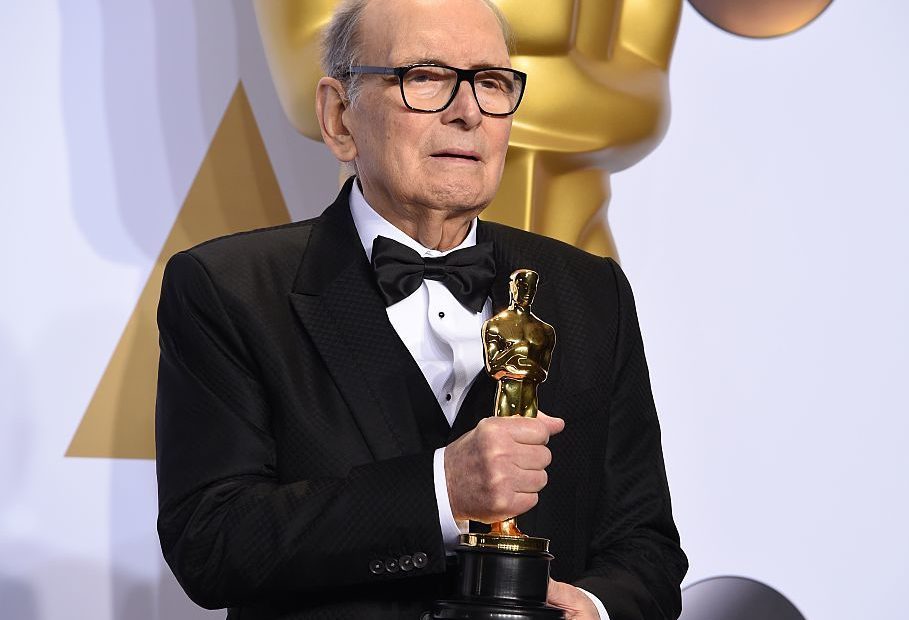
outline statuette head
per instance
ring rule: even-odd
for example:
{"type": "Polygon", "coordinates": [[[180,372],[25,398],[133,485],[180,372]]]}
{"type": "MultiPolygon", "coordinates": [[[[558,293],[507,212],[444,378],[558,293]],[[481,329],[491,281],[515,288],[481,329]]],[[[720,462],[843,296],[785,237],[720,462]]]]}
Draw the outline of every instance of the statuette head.
{"type": "Polygon", "coordinates": [[[532,302],[535,294],[539,277],[536,271],[525,269],[519,269],[512,273],[509,280],[509,287],[512,305],[528,311],[532,302]]]}

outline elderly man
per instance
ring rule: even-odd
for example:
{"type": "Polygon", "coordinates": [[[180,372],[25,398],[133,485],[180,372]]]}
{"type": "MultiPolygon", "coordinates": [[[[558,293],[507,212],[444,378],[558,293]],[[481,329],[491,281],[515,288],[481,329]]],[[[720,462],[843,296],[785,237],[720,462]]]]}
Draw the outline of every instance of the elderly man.
{"type": "Polygon", "coordinates": [[[549,598],[571,618],[676,618],[680,611],[679,584],[687,568],[672,518],[653,401],[630,287],[616,264],[552,240],[476,219],[498,190],[513,115],[520,102],[527,77],[510,68],[506,23],[488,0],[354,0],[341,5],[327,31],[317,105],[324,141],[338,159],[356,169],[333,204],[314,220],[214,240],[173,256],[166,269],[159,311],[161,353],[157,410],[159,533],[165,558],[189,596],[204,608],[230,607],[229,618],[416,618],[447,592],[453,546],[460,532],[520,514],[524,530],[551,539],[554,558],[549,598]],[[557,329],[559,341],[539,401],[545,414],[536,419],[491,417],[495,384],[483,371],[481,324],[507,303],[507,275],[521,266],[541,273],[534,312],[557,329]]]}

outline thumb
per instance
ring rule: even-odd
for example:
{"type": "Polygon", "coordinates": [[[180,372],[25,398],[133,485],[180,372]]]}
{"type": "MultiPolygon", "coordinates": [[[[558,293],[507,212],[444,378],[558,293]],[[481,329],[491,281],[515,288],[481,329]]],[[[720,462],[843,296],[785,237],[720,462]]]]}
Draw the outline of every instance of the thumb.
{"type": "Polygon", "coordinates": [[[550,577],[547,593],[547,603],[554,606],[564,609],[573,609],[573,605],[572,588],[569,584],[555,580],[550,577]]]}
{"type": "Polygon", "coordinates": [[[539,410],[537,417],[539,419],[543,422],[551,436],[557,434],[563,430],[565,426],[565,421],[561,418],[550,416],[539,410]]]}

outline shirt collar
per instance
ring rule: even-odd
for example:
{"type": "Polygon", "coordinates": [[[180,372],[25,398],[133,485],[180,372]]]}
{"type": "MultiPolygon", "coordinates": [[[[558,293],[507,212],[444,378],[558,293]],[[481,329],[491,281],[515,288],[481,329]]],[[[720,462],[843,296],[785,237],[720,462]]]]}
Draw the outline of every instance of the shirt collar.
{"type": "Polygon", "coordinates": [[[359,237],[368,258],[371,262],[373,242],[377,236],[382,236],[398,242],[414,250],[423,257],[433,257],[442,256],[456,250],[476,245],[477,218],[473,219],[468,233],[463,241],[456,247],[446,251],[440,251],[425,247],[389,222],[374,210],[368,203],[362,193],[358,180],[352,184],[349,203],[352,217],[359,237]]]}

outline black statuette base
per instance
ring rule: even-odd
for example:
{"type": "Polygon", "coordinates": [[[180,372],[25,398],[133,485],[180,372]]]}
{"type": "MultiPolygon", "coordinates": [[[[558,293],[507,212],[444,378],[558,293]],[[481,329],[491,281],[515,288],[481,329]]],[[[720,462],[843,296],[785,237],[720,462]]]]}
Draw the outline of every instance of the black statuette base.
{"type": "Polygon", "coordinates": [[[423,617],[435,620],[564,620],[564,611],[545,604],[549,579],[549,564],[553,556],[544,552],[496,550],[459,545],[455,550],[458,557],[458,570],[454,598],[436,602],[431,613],[423,617]]]}

